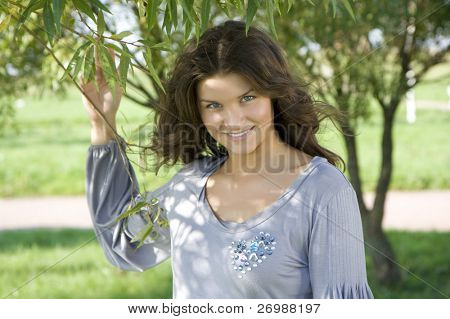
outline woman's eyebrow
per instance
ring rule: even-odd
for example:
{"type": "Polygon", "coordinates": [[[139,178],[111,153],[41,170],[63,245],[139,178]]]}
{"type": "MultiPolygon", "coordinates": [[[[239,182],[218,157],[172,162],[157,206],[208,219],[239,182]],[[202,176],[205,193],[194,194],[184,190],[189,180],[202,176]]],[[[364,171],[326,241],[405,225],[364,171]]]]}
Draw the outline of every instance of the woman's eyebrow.
{"type": "MultiPolygon", "coordinates": [[[[237,97],[240,98],[253,91],[255,90],[252,88],[251,88],[246,92],[237,97]]],[[[204,99],[200,99],[200,102],[212,102],[216,103],[217,101],[206,100],[204,99]]]]}

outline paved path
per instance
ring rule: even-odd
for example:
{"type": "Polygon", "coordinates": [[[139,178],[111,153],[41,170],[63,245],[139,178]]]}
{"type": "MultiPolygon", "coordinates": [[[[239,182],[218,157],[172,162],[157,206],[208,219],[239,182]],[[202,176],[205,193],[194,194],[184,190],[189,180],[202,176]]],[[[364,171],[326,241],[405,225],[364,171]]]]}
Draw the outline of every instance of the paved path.
{"type": "MultiPolygon", "coordinates": [[[[0,229],[8,229],[42,227],[58,227],[91,228],[92,225],[85,197],[55,197],[11,199],[0,199],[0,229]]],[[[422,191],[412,192],[392,191],[388,193],[385,216],[383,223],[383,229],[397,229],[415,231],[450,231],[450,190],[438,190],[434,191],[422,191]]],[[[371,202],[374,194],[368,193],[364,197],[371,202]]]]}

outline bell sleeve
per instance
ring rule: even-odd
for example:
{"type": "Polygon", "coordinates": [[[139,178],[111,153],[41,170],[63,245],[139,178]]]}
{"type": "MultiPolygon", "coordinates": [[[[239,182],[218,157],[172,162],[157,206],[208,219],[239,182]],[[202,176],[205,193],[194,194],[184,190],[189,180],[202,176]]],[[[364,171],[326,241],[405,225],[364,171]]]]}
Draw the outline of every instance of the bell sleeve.
{"type": "MultiPolygon", "coordinates": [[[[124,270],[137,271],[143,271],[160,263],[169,258],[171,253],[170,232],[168,227],[159,227],[154,223],[158,236],[145,238],[144,245],[135,250],[138,243],[130,241],[148,222],[144,215],[149,211],[143,209],[136,214],[116,222],[115,219],[128,208],[133,196],[139,202],[144,200],[149,201],[156,192],[147,192],[143,198],[138,196],[139,190],[135,173],[127,157],[121,155],[117,140],[110,140],[107,144],[99,145],[90,145],[87,152],[86,171],[86,191],[87,201],[95,233],[102,249],[108,261],[114,266],[124,270]],[[125,170],[127,165],[129,173],[125,170]],[[131,184],[130,175],[133,182],[131,184]]],[[[165,211],[163,210],[160,217],[167,218],[165,211]]]]}
{"type": "Polygon", "coordinates": [[[364,241],[361,217],[355,191],[351,186],[346,186],[335,194],[328,202],[325,208],[319,211],[313,224],[309,246],[309,268],[311,285],[314,299],[373,299],[374,297],[367,281],[364,241]]]}

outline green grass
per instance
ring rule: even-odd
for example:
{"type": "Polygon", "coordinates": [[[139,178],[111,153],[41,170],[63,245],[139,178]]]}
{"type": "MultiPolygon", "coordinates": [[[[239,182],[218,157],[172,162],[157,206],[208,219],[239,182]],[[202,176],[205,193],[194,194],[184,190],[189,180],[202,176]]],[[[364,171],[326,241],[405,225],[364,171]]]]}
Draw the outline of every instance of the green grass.
{"type": "Polygon", "coordinates": [[[0,293],[3,298],[31,279],[36,277],[8,298],[171,298],[172,280],[169,260],[154,268],[142,273],[136,272],[125,272],[117,269],[108,263],[95,238],[93,231],[89,230],[73,230],[69,229],[57,230],[38,229],[38,230],[6,231],[0,232],[0,293]]]}
{"type": "Polygon", "coordinates": [[[423,82],[418,85],[415,90],[415,95],[417,99],[422,100],[428,100],[439,101],[447,103],[449,101],[449,97],[447,93],[447,86],[450,86],[450,75],[449,71],[450,67],[450,62],[431,68],[426,75],[423,82]]]}
{"type": "MultiPolygon", "coordinates": [[[[396,285],[392,287],[387,287],[377,284],[373,272],[373,265],[371,260],[367,259],[368,280],[376,298],[386,298],[390,299],[399,298],[409,299],[414,298],[450,298],[450,269],[448,266],[450,263],[450,254],[448,254],[448,243],[450,240],[450,232],[443,233],[433,232],[420,232],[388,231],[387,233],[389,240],[392,245],[396,255],[396,262],[402,266],[401,270],[402,280],[396,285]]],[[[366,246],[366,253],[370,248],[366,246]]]]}
{"type": "MultiPolygon", "coordinates": [[[[90,126],[78,92],[72,89],[64,99],[52,96],[47,96],[41,100],[30,97],[24,97],[26,107],[17,110],[17,122],[20,128],[20,135],[12,132],[0,139],[0,197],[12,197],[54,195],[80,195],[84,193],[85,164],[87,151],[90,141],[90,126]]],[[[450,133],[450,112],[437,110],[419,109],[417,113],[417,123],[408,124],[405,119],[405,108],[403,103],[397,113],[394,131],[394,168],[392,180],[390,185],[391,189],[411,190],[430,189],[450,189],[450,171],[447,166],[450,161],[450,150],[447,146],[450,133]]],[[[366,122],[361,124],[357,139],[364,190],[369,192],[374,189],[380,165],[381,125],[381,115],[378,107],[374,106],[374,116],[366,122]]],[[[118,119],[119,131],[131,135],[133,130],[146,121],[148,111],[124,98],[118,119]]],[[[417,86],[417,99],[447,101],[446,86],[449,82],[449,75],[442,80],[417,86]]],[[[318,137],[322,144],[337,152],[346,160],[346,155],[342,140],[330,124],[327,129],[322,130],[318,137]]],[[[152,172],[145,176],[137,171],[140,184],[151,190],[157,188],[165,182],[178,170],[174,167],[160,172],[156,177],[152,172]]],[[[436,68],[430,74],[430,79],[442,76],[444,68],[436,68]]],[[[130,157],[136,161],[135,156],[130,157]]]]}
{"type": "MultiPolygon", "coordinates": [[[[33,230],[0,231],[0,294],[3,298],[19,287],[22,287],[8,298],[161,298],[172,298],[172,275],[169,260],[156,267],[141,273],[120,271],[108,263],[94,237],[93,231],[66,229],[60,230],[37,229],[33,230]],[[51,265],[55,265],[46,271],[51,265]]],[[[387,233],[397,255],[397,262],[429,284],[402,270],[403,280],[394,287],[386,287],[376,284],[373,274],[373,266],[369,259],[367,264],[369,283],[376,298],[442,298],[444,297],[428,285],[431,285],[448,296],[450,295],[450,268],[450,255],[444,253],[448,248],[450,233],[415,233],[391,231],[387,233]]]]}
{"type": "MultiPolygon", "coordinates": [[[[20,128],[20,134],[11,133],[0,140],[0,197],[12,197],[50,195],[72,195],[85,193],[84,184],[86,157],[88,148],[90,144],[90,127],[87,115],[82,105],[80,94],[72,89],[66,98],[48,97],[41,100],[35,100],[25,97],[26,107],[17,110],[17,122],[20,128]]],[[[146,121],[148,113],[145,108],[124,100],[121,106],[118,118],[118,130],[122,136],[132,136],[137,127],[146,121]]],[[[145,179],[145,186],[149,189],[153,189],[167,181],[170,175],[176,173],[176,167],[165,171],[166,175],[162,177],[162,172],[156,176],[152,173],[150,179],[145,179]]],[[[143,175],[137,172],[141,182],[144,183],[143,175]]],[[[130,156],[133,160],[137,161],[137,156],[130,156]]]]}

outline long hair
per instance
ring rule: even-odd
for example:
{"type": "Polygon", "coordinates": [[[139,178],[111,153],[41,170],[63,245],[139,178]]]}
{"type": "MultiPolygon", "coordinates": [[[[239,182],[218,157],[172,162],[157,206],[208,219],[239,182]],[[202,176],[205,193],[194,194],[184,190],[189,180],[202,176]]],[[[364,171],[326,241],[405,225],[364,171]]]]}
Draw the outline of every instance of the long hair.
{"type": "Polygon", "coordinates": [[[159,103],[155,109],[155,127],[148,147],[156,156],[156,175],[161,165],[174,165],[181,161],[184,165],[206,156],[223,156],[228,154],[226,148],[218,143],[208,132],[202,121],[197,102],[197,85],[201,80],[220,73],[225,74],[229,72],[237,73],[243,76],[252,84],[254,89],[271,98],[274,118],[274,126],[282,141],[312,156],[323,156],[333,165],[342,164],[345,171],[345,163],[340,156],[318,144],[316,136],[321,121],[328,118],[333,122],[342,120],[343,113],[336,108],[324,103],[314,101],[299,78],[291,74],[282,50],[266,32],[251,25],[246,36],[244,21],[228,20],[222,24],[206,30],[197,43],[195,39],[189,40],[181,53],[176,59],[174,68],[163,83],[166,93],[161,95],[159,103]]]}

